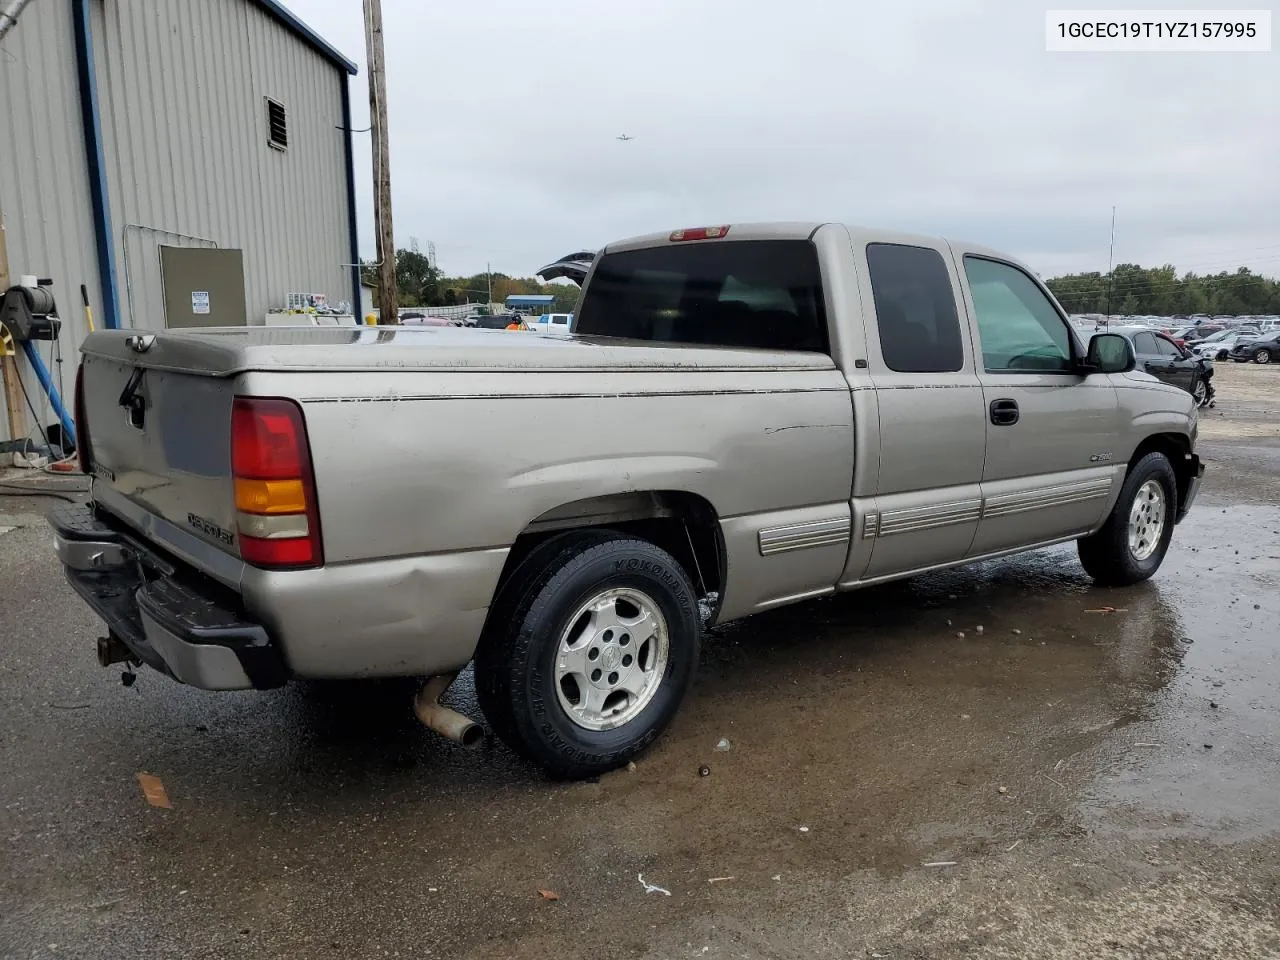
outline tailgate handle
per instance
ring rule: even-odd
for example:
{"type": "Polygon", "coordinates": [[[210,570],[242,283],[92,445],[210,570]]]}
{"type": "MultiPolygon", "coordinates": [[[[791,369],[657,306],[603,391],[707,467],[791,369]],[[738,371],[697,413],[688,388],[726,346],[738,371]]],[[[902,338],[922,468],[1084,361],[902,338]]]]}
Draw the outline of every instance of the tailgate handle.
{"type": "Polygon", "coordinates": [[[118,405],[126,409],[129,424],[139,430],[143,429],[145,420],[145,397],[138,392],[145,372],[144,368],[139,367],[134,369],[126,385],[119,398],[118,405]]]}

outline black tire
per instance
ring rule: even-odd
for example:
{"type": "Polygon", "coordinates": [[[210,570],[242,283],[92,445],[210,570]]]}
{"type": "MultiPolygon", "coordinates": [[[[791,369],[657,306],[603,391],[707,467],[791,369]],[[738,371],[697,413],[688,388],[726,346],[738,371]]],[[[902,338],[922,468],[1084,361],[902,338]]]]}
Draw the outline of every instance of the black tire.
{"type": "Polygon", "coordinates": [[[494,603],[475,657],[475,673],[478,701],[494,732],[513,750],[557,778],[580,779],[618,768],[645,750],[668,725],[685,696],[696,671],[702,631],[694,587],[686,571],[668,553],[649,542],[614,531],[596,530],[561,535],[542,545],[518,566],[494,603]],[[652,698],[635,717],[610,730],[589,730],[572,719],[560,702],[555,671],[557,648],[571,616],[596,593],[618,588],[638,590],[655,603],[667,625],[668,660],[652,698]]]}
{"type": "Polygon", "coordinates": [[[1254,357],[1254,361],[1259,364],[1268,364],[1271,360],[1271,353],[1269,349],[1264,348],[1257,351],[1254,357]]]}
{"type": "Polygon", "coordinates": [[[1166,553],[1172,536],[1177,507],[1177,491],[1175,474],[1168,458],[1162,453],[1154,452],[1146,455],[1130,468],[1116,503],[1105,524],[1097,533],[1077,541],[1079,558],[1085,570],[1098,584],[1108,586],[1127,586],[1147,580],[1158,570],[1166,553]],[[1153,480],[1160,484],[1164,497],[1164,512],[1163,525],[1154,552],[1142,559],[1136,558],[1129,544],[1129,518],[1135,499],[1143,485],[1153,480]]]}

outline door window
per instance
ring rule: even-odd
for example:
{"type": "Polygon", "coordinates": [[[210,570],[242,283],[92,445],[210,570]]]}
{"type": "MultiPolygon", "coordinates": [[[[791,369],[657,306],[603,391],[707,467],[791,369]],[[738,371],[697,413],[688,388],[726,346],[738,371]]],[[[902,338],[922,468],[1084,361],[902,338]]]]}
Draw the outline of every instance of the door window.
{"type": "Polygon", "coordinates": [[[926,373],[959,371],[963,365],[962,338],[952,285],[944,260],[937,250],[907,245],[874,243],[867,246],[866,251],[882,352],[886,365],[895,372],[926,373]]]}
{"type": "Polygon", "coordinates": [[[1159,350],[1156,341],[1155,335],[1150,333],[1139,333],[1134,336],[1135,352],[1140,355],[1155,356],[1159,354],[1159,350]]]}
{"type": "Polygon", "coordinates": [[[1007,264],[972,256],[965,256],[964,265],[974,305],[985,369],[990,372],[1069,372],[1073,370],[1072,353],[1067,325],[1053,305],[1032,279],[1019,269],[1007,264]]]}
{"type": "Polygon", "coordinates": [[[1164,356],[1182,358],[1182,353],[1173,342],[1162,337],[1155,337],[1157,348],[1160,354],[1164,356]]]}

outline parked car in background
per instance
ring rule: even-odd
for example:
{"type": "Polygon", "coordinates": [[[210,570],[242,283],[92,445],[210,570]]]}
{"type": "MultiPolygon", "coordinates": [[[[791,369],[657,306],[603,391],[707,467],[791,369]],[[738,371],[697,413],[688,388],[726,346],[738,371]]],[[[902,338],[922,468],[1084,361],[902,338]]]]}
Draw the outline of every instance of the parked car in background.
{"type": "Polygon", "coordinates": [[[1261,364],[1267,364],[1280,359],[1280,329],[1256,338],[1241,339],[1231,348],[1230,357],[1235,362],[1255,362],[1261,364]]]}
{"type": "Polygon", "coordinates": [[[1225,360],[1229,355],[1231,348],[1242,339],[1260,338],[1261,333],[1258,329],[1227,329],[1195,342],[1188,345],[1188,349],[1198,358],[1215,360],[1225,360]]]}
{"type": "Polygon", "coordinates": [[[1133,345],[1136,361],[1136,369],[1148,373],[1164,382],[1188,391],[1195,399],[1197,406],[1204,406],[1213,402],[1213,389],[1211,383],[1213,373],[1212,362],[1197,357],[1175,343],[1173,339],[1156,331],[1135,327],[1112,328],[1111,332],[1120,333],[1127,337],[1133,345]]]}
{"type": "Polygon", "coordinates": [[[1211,335],[1221,332],[1227,328],[1223,323],[1205,322],[1191,326],[1185,326],[1173,332],[1169,337],[1180,347],[1204,339],[1211,335]]]}
{"type": "Polygon", "coordinates": [[[523,316],[513,314],[477,317],[474,326],[481,329],[506,330],[514,324],[518,324],[517,329],[529,329],[523,316]]]}
{"type": "Polygon", "coordinates": [[[462,322],[443,317],[439,317],[419,315],[405,315],[400,318],[401,325],[408,326],[421,326],[444,327],[462,326],[462,322]]]}

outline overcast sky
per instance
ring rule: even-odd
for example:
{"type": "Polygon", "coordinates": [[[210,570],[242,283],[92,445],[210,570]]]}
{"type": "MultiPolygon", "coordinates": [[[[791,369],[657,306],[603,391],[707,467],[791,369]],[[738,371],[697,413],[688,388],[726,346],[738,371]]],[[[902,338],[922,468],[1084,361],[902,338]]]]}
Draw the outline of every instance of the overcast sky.
{"type": "MultiPolygon", "coordinates": [[[[1118,205],[1116,260],[1212,272],[1241,265],[1280,276],[1280,54],[1051,54],[1044,51],[1044,4],[922,0],[879,5],[811,0],[434,0],[384,0],[396,243],[435,241],[440,265],[449,274],[492,269],[523,276],[563,254],[626,236],[677,227],[774,219],[833,220],[914,230],[976,241],[1017,254],[1045,275],[1106,267],[1111,206],[1118,205]]],[[[368,125],[361,0],[287,0],[294,11],[362,67],[351,88],[356,127],[368,125]]],[[[369,134],[356,134],[361,250],[373,252],[369,134]]]]}

